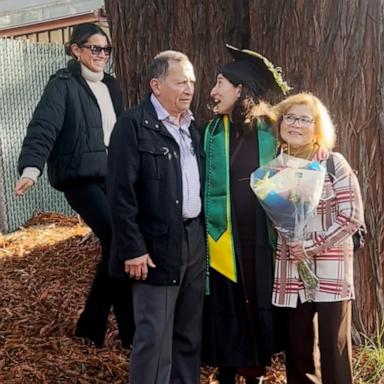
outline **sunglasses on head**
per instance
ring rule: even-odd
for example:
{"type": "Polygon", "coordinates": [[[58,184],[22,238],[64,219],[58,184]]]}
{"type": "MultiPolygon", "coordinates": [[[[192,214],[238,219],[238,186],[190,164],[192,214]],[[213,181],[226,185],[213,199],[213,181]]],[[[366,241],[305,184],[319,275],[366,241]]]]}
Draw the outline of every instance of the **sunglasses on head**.
{"type": "Polygon", "coordinates": [[[99,55],[103,50],[105,54],[107,56],[111,55],[112,47],[108,46],[109,47],[103,47],[96,45],[80,45],[81,48],[86,48],[90,50],[93,55],[99,55]]]}

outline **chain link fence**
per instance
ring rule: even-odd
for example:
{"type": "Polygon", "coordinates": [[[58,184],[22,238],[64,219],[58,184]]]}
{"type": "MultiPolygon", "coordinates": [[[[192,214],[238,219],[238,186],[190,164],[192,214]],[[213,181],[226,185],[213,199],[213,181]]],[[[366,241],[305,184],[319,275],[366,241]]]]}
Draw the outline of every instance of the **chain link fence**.
{"type": "Polygon", "coordinates": [[[68,205],[62,193],[55,190],[49,185],[45,171],[35,186],[23,196],[16,198],[14,191],[15,182],[18,178],[17,169],[17,161],[23,139],[26,132],[26,128],[50,76],[60,68],[65,67],[69,56],[65,56],[63,44],[42,44],[6,39],[0,39],[0,231],[7,232],[15,230],[27,220],[36,211],[52,211],[70,214],[74,213],[68,205]]]}

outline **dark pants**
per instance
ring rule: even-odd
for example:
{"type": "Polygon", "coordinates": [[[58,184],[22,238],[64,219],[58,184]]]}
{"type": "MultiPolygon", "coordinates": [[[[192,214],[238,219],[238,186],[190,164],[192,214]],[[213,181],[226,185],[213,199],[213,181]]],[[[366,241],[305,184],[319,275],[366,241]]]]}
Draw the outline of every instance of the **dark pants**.
{"type": "Polygon", "coordinates": [[[322,383],[325,384],[352,384],[352,369],[351,360],[352,356],[351,333],[351,301],[311,303],[298,304],[298,308],[291,308],[287,309],[288,343],[286,354],[287,384],[311,384],[313,382],[307,378],[306,373],[314,374],[315,370],[313,354],[314,342],[314,338],[313,319],[316,312],[318,315],[318,328],[322,383]]]}
{"type": "Polygon", "coordinates": [[[111,235],[111,223],[104,182],[89,182],[77,183],[64,191],[65,197],[70,205],[81,217],[99,239],[101,244],[102,252],[102,258],[97,266],[95,275],[90,292],[86,301],[84,309],[78,321],[75,333],[76,336],[88,338],[98,346],[102,346],[105,336],[108,317],[112,306],[118,325],[120,338],[124,347],[128,348],[131,344],[134,330],[131,282],[112,279],[108,274],[108,266],[110,253],[111,235]]]}
{"type": "Polygon", "coordinates": [[[184,234],[180,275],[181,280],[179,286],[157,286],[138,282],[133,284],[133,298],[136,327],[130,367],[130,384],[199,384],[200,353],[201,345],[202,313],[204,290],[205,246],[202,223],[197,219],[184,226],[184,234]]]}

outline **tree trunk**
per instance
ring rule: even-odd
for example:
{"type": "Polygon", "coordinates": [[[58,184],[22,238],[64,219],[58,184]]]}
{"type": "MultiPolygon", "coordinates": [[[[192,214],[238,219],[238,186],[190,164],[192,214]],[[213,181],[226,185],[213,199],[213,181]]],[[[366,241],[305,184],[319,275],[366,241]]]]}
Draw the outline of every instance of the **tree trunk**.
{"type": "Polygon", "coordinates": [[[358,176],[362,190],[368,234],[365,248],[355,254],[355,267],[356,299],[354,303],[354,312],[355,340],[359,340],[358,331],[371,336],[375,329],[382,324],[384,309],[384,158],[383,150],[384,146],[383,49],[383,29],[384,3],[378,0],[361,1],[357,0],[287,0],[283,2],[279,0],[258,0],[252,2],[250,8],[250,25],[251,47],[262,52],[276,64],[282,66],[295,92],[304,91],[311,91],[320,97],[329,108],[337,128],[337,148],[348,160],[353,168],[358,170],[358,176]]]}
{"type": "Polygon", "coordinates": [[[111,36],[115,50],[114,58],[116,74],[122,83],[128,105],[136,104],[140,100],[149,92],[146,72],[148,63],[159,52],[169,49],[179,50],[186,53],[195,67],[196,81],[196,87],[193,106],[199,121],[207,121],[210,115],[206,107],[210,89],[213,85],[218,67],[230,59],[230,55],[226,53],[224,42],[246,47],[249,43],[249,29],[248,0],[197,1],[191,0],[171,0],[144,2],[140,0],[106,0],[105,4],[110,26],[111,36]]]}
{"type": "MultiPolygon", "coordinates": [[[[383,53],[384,3],[379,0],[284,0],[197,1],[189,0],[169,0],[146,2],[138,0],[105,0],[114,48],[115,71],[123,86],[128,105],[133,105],[140,101],[149,90],[146,69],[149,62],[155,54],[166,49],[174,49],[182,51],[188,55],[195,67],[197,81],[193,109],[198,120],[205,121],[210,117],[206,104],[219,66],[231,60],[225,49],[225,42],[241,47],[253,49],[267,56],[274,64],[283,67],[285,77],[296,92],[304,90],[311,91],[320,97],[329,108],[337,127],[338,141],[337,149],[346,156],[353,168],[357,169],[366,208],[366,220],[369,233],[364,250],[356,254],[355,277],[357,298],[354,305],[354,329],[371,336],[383,319],[384,307],[384,183],[384,96],[383,53]]],[[[355,340],[359,337],[355,331],[355,340]]]]}

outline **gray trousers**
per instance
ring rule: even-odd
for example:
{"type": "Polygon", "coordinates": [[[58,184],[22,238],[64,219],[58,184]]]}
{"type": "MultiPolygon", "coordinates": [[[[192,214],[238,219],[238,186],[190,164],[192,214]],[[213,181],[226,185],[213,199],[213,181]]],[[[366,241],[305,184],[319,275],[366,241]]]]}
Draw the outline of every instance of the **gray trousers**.
{"type": "Polygon", "coordinates": [[[184,226],[184,234],[182,252],[182,265],[180,273],[181,280],[179,286],[161,286],[139,283],[133,283],[133,301],[136,329],[130,363],[130,384],[199,384],[199,377],[203,303],[204,289],[205,253],[205,246],[203,226],[200,220],[195,219],[189,224],[184,226]]]}

